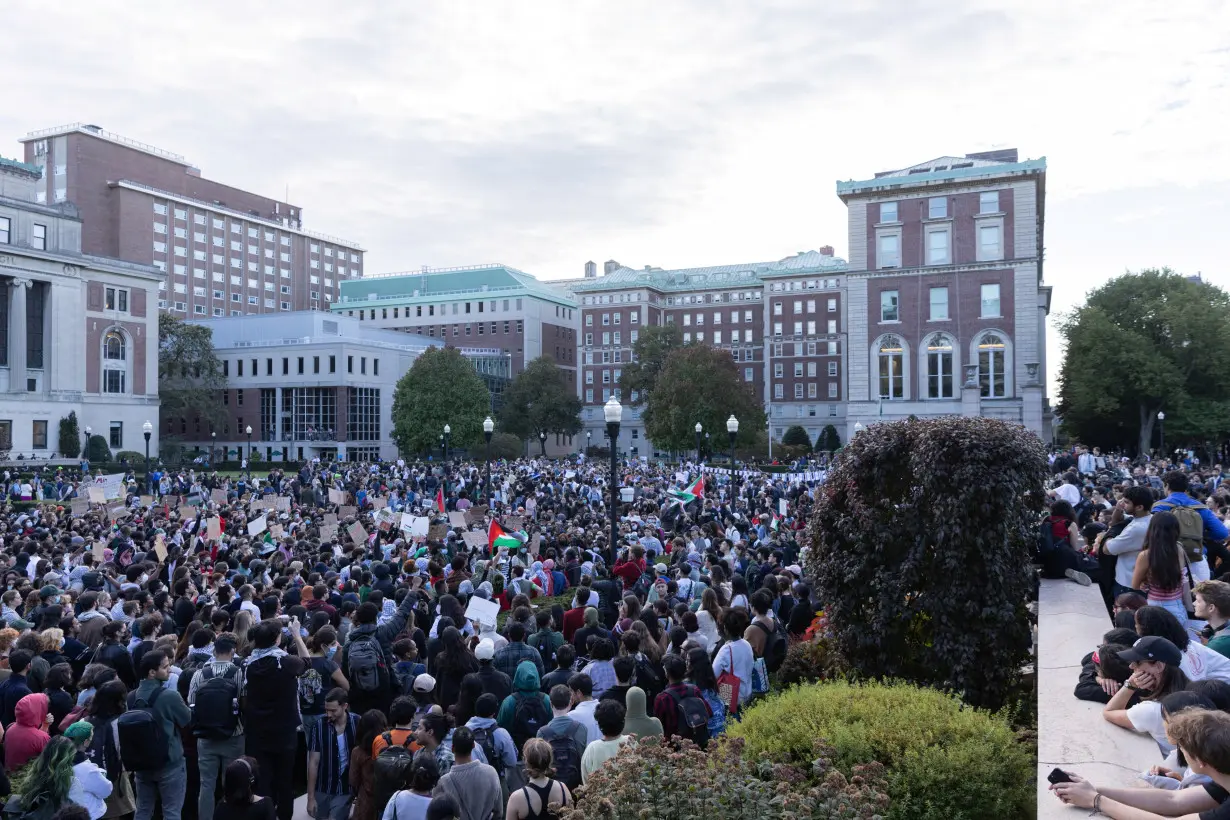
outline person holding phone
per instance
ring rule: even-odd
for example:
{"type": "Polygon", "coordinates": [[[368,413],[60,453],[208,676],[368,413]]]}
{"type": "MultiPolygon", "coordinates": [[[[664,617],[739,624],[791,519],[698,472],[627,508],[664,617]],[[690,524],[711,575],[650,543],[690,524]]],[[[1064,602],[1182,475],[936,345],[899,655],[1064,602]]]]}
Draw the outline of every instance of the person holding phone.
{"type": "Polygon", "coordinates": [[[1189,680],[1179,667],[1183,656],[1177,646],[1167,639],[1155,636],[1147,636],[1136,641],[1132,648],[1118,653],[1119,660],[1129,664],[1132,674],[1104,707],[1103,716],[1109,723],[1138,732],[1150,734],[1158,744],[1163,756],[1169,754],[1175,748],[1168,740],[1161,707],[1161,699],[1172,693],[1186,690],[1189,680]],[[1134,693],[1139,693],[1142,700],[1129,708],[1128,703],[1134,693]]]}

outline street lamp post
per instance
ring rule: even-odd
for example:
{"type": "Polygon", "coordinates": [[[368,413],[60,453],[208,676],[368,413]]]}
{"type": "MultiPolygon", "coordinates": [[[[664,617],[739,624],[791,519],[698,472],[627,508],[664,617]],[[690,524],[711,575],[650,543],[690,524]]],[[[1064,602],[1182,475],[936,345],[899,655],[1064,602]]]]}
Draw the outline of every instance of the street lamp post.
{"type": "Polygon", "coordinates": [[[88,449],[90,437],[92,432],[91,427],[87,426],[84,429],[84,448],[82,454],[82,459],[88,461],[89,457],[88,449]]]}
{"type": "Polygon", "coordinates": [[[146,481],[148,494],[153,495],[153,488],[150,470],[150,462],[149,449],[153,426],[151,422],[147,420],[142,426],[145,444],[145,463],[146,481]]]}
{"type": "Polygon", "coordinates": [[[210,462],[210,467],[216,470],[216,438],[217,436],[216,431],[211,431],[210,462]]]}
{"type": "Polygon", "coordinates": [[[450,425],[446,424],[443,429],[443,456],[445,461],[448,462],[449,452],[449,448],[451,433],[451,429],[450,425]]]}
{"type": "Polygon", "coordinates": [[[857,422],[854,426],[854,431],[855,437],[866,428],[861,422],[857,422]]]}
{"type": "Polygon", "coordinates": [[[587,431],[586,434],[587,440],[586,451],[586,455],[589,456],[589,451],[592,446],[592,431],[587,431]]]}
{"type": "Polygon", "coordinates": [[[703,430],[703,425],[699,422],[697,422],[694,427],[697,456],[697,460],[698,464],[701,463],[701,434],[703,430]]]}
{"type": "Polygon", "coordinates": [[[612,397],[604,406],[604,415],[611,444],[610,507],[610,523],[611,527],[608,554],[608,565],[613,565],[615,554],[618,524],[619,483],[617,479],[617,450],[616,443],[618,439],[622,414],[622,407],[616,398],[612,397]]]}
{"type": "Polygon", "coordinates": [[[729,437],[732,484],[732,502],[735,483],[735,444],[739,427],[739,423],[736,417],[732,414],[727,420],[726,425],[729,437]]]}
{"type": "Polygon", "coordinates": [[[488,507],[491,507],[490,484],[490,448],[494,427],[494,421],[488,416],[483,423],[484,436],[486,443],[486,464],[485,487],[485,497],[488,507]]]}
{"type": "Polygon", "coordinates": [[[1164,424],[1165,414],[1163,411],[1159,411],[1156,417],[1159,423],[1160,445],[1159,449],[1162,456],[1165,456],[1164,424]]]}
{"type": "Polygon", "coordinates": [[[247,466],[247,476],[249,483],[251,479],[252,444],[251,441],[253,429],[250,425],[246,427],[246,432],[248,445],[247,466]]]}
{"type": "Polygon", "coordinates": [[[539,434],[541,453],[542,456],[546,457],[545,447],[545,443],[547,436],[546,431],[540,431],[539,434]]]}

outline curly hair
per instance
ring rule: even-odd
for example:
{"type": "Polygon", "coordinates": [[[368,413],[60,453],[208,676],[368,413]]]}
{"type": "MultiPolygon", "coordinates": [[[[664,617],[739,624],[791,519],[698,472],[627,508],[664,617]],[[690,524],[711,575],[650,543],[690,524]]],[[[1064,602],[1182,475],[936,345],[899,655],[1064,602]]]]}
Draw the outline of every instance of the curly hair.
{"type": "Polygon", "coordinates": [[[69,738],[58,736],[52,738],[36,760],[33,770],[22,788],[21,808],[24,813],[33,813],[47,805],[53,812],[66,802],[73,779],[73,767],[77,751],[76,745],[69,738]]]}

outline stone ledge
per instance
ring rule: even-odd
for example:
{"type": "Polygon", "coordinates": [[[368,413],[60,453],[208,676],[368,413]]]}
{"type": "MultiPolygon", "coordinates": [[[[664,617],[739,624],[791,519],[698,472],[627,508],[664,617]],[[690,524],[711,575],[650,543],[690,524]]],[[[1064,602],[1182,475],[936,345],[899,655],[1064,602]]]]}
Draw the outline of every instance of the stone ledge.
{"type": "Polygon", "coordinates": [[[1049,793],[1046,777],[1054,767],[1068,768],[1094,782],[1124,786],[1138,785],[1137,775],[1161,760],[1159,749],[1151,738],[1111,725],[1101,717],[1102,704],[1075,699],[1073,692],[1080,670],[1080,660],[1100,643],[1103,634],[1112,627],[1097,587],[1083,587],[1070,581],[1042,580],[1039,597],[1038,682],[1038,818],[1070,818],[1087,815],[1087,811],[1065,806],[1049,793]]]}

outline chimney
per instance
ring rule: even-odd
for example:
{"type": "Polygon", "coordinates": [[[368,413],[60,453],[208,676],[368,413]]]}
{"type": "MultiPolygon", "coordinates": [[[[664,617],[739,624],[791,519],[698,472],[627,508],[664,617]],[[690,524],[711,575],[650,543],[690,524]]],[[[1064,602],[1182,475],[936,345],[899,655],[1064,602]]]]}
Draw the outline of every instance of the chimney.
{"type": "Polygon", "coordinates": [[[823,256],[827,256],[830,257],[834,256],[834,248],[830,245],[826,245],[818,249],[818,253],[823,256]]]}
{"type": "Polygon", "coordinates": [[[592,261],[585,262],[584,271],[584,278],[589,279],[596,278],[596,263],[592,261]]]}
{"type": "Polygon", "coordinates": [[[604,263],[604,275],[608,275],[621,267],[620,263],[614,260],[609,260],[604,263]]]}

